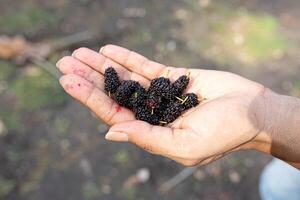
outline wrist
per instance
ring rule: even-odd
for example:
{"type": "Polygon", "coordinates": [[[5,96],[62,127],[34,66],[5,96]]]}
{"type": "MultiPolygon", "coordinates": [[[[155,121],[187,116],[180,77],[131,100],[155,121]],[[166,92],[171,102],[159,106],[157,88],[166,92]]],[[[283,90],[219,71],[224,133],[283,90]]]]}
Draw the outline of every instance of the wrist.
{"type": "Polygon", "coordinates": [[[300,151],[299,147],[300,143],[300,101],[298,98],[280,95],[268,89],[267,88],[262,97],[264,106],[264,110],[263,125],[261,130],[257,136],[253,141],[252,145],[256,150],[271,154],[276,157],[286,161],[295,162],[300,162],[300,151]]]}
{"type": "Polygon", "coordinates": [[[280,115],[279,113],[279,109],[281,102],[279,99],[280,95],[267,88],[266,87],[260,98],[260,106],[258,106],[257,112],[258,112],[257,116],[261,116],[257,119],[261,125],[261,129],[257,132],[259,132],[250,145],[252,149],[266,153],[270,154],[271,150],[272,141],[272,137],[274,130],[278,129],[276,126],[276,122],[281,120],[278,119],[280,115]]]}

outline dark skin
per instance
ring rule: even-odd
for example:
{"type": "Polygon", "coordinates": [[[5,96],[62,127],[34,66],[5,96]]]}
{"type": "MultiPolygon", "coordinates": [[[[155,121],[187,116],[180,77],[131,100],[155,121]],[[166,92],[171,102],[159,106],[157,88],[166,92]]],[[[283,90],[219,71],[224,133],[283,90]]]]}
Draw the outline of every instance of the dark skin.
{"type": "Polygon", "coordinates": [[[95,112],[98,117],[111,126],[106,136],[107,140],[133,143],[149,152],[167,157],[187,166],[209,163],[235,151],[247,149],[252,149],[273,155],[300,169],[300,111],[300,99],[279,95],[266,88],[260,84],[228,72],[197,69],[190,69],[169,67],[149,60],[143,56],[118,46],[112,45],[107,45],[102,48],[99,53],[86,48],[80,48],[71,55],[63,58],[56,64],[64,75],[60,78],[60,82],[66,92],[95,112]],[[189,110],[171,124],[165,127],[151,125],[145,122],[136,120],[133,113],[128,109],[119,107],[104,91],[104,70],[110,66],[114,67],[122,79],[139,81],[143,85],[147,87],[152,79],[162,76],[167,73],[172,82],[180,76],[189,72],[191,80],[186,92],[193,92],[205,99],[196,107],[189,110]]]}

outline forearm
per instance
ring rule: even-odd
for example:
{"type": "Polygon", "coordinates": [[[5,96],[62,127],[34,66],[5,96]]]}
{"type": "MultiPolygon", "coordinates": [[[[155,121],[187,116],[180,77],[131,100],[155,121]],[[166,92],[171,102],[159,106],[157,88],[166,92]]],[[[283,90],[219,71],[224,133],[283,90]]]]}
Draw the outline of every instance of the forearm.
{"type": "Polygon", "coordinates": [[[256,149],[264,152],[269,153],[278,158],[288,162],[294,166],[300,169],[300,99],[293,97],[280,95],[273,92],[267,89],[264,95],[265,102],[264,109],[265,107],[264,125],[263,129],[256,139],[256,149]]]}

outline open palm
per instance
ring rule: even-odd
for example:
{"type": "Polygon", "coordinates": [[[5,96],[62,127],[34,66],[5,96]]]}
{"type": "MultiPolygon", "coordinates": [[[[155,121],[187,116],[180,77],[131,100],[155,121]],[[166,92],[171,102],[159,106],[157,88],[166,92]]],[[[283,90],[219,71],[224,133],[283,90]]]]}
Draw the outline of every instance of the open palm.
{"type": "Polygon", "coordinates": [[[263,126],[264,109],[263,86],[239,76],[228,72],[170,67],[151,61],[136,53],[114,45],[105,45],[99,53],[86,48],[80,48],[71,55],[63,58],[56,64],[64,75],[60,80],[61,85],[69,94],[87,106],[105,122],[112,126],[105,138],[115,141],[128,141],[152,153],[162,155],[188,166],[208,163],[236,150],[249,148],[263,126]],[[110,66],[114,67],[122,79],[129,79],[138,81],[145,87],[149,86],[150,80],[163,75],[169,70],[168,77],[173,81],[189,71],[191,80],[186,92],[195,92],[203,101],[196,107],[189,110],[171,124],[165,127],[153,126],[145,122],[136,120],[133,113],[125,108],[121,108],[110,98],[104,93],[104,79],[103,74],[106,68],[110,66]]]}

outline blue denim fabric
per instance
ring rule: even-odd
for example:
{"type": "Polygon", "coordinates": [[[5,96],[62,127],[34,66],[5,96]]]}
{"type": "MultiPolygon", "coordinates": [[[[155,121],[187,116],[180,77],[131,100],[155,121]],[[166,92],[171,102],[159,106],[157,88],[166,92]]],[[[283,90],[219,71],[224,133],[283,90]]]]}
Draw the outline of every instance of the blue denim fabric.
{"type": "Polygon", "coordinates": [[[272,160],[264,169],[260,178],[260,183],[259,187],[260,193],[262,200],[300,200],[300,171],[284,162],[277,159],[272,160]]]}

